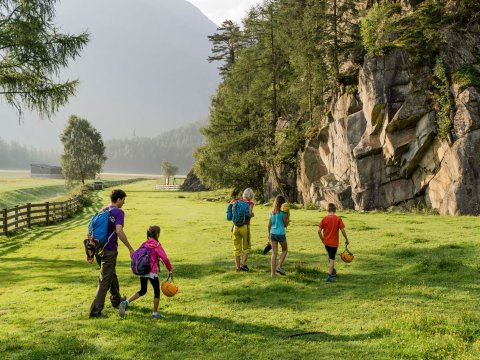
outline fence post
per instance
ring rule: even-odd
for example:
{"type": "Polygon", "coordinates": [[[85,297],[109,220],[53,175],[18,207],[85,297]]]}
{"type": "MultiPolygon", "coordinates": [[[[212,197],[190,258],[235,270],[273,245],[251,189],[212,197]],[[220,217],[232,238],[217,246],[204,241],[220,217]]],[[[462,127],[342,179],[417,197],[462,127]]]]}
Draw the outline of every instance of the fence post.
{"type": "Polygon", "coordinates": [[[49,202],[46,202],[46,225],[49,225],[49,221],[50,213],[49,204],[50,206],[49,202]]]}
{"type": "Polygon", "coordinates": [[[14,231],[18,229],[19,225],[18,227],[18,205],[16,205],[15,208],[15,226],[14,231]]]}
{"type": "Polygon", "coordinates": [[[27,203],[27,227],[30,228],[31,228],[31,203],[27,203]]]}
{"type": "Polygon", "coordinates": [[[6,237],[8,232],[7,215],[7,208],[4,208],[3,211],[3,231],[5,235],[6,237]]]}

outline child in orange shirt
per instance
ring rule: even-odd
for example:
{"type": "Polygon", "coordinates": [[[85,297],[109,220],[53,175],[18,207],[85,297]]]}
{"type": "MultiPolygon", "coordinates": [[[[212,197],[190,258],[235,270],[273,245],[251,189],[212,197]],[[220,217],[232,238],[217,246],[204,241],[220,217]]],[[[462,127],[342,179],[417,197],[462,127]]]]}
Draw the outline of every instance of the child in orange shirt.
{"type": "Polygon", "coordinates": [[[339,216],[335,215],[336,209],[335,205],[332,203],[328,203],[327,210],[328,214],[322,219],[319,225],[318,234],[324,245],[329,257],[328,275],[326,281],[329,282],[333,282],[336,275],[336,271],[334,268],[335,257],[339,244],[339,230],[341,231],[345,240],[345,244],[347,247],[349,243],[343,222],[339,216]]]}

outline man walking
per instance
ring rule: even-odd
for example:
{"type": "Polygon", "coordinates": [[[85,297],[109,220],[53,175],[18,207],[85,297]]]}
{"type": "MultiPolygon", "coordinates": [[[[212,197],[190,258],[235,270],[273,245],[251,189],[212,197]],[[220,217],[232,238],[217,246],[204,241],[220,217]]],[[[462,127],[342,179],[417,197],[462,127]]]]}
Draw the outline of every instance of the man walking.
{"type": "Polygon", "coordinates": [[[123,299],[120,295],[119,284],[116,272],[116,263],[118,252],[118,239],[120,239],[130,252],[130,258],[133,254],[134,250],[128,241],[123,229],[125,212],[121,209],[125,202],[126,194],[123,190],[117,189],[112,191],[110,196],[111,204],[106,207],[109,211],[108,233],[109,239],[103,248],[99,251],[98,256],[100,263],[100,274],[96,294],[90,308],[90,317],[92,318],[100,316],[103,309],[107,292],[110,291],[110,300],[113,307],[117,308],[123,299]]]}

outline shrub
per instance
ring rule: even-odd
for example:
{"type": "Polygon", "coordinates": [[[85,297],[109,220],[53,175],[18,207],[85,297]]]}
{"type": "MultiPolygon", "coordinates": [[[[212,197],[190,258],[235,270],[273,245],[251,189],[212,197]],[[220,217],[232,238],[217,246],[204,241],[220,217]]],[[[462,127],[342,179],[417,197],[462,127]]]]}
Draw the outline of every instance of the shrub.
{"type": "Polygon", "coordinates": [[[314,203],[310,201],[309,202],[305,204],[305,209],[308,210],[318,210],[318,206],[314,203]]]}
{"type": "Polygon", "coordinates": [[[434,75],[433,85],[435,89],[434,98],[435,106],[437,114],[437,121],[439,137],[442,139],[446,139],[449,134],[453,124],[451,117],[452,105],[451,98],[450,85],[445,66],[441,58],[437,57],[433,71],[434,75]]]}
{"type": "Polygon", "coordinates": [[[399,7],[397,5],[389,4],[375,4],[369,11],[361,23],[361,34],[364,46],[368,54],[373,55],[383,55],[391,48],[395,46],[392,41],[396,28],[396,22],[398,18],[399,7]]]}
{"type": "Polygon", "coordinates": [[[459,85],[461,89],[471,86],[478,88],[480,88],[480,72],[476,68],[471,65],[467,65],[452,73],[452,82],[459,85]]]}

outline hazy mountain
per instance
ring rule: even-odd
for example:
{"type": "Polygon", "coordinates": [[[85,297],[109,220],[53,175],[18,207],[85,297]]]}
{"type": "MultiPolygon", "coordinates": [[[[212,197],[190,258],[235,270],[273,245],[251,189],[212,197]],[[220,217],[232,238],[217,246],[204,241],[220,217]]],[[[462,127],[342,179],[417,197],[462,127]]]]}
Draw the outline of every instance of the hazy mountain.
{"type": "Polygon", "coordinates": [[[135,137],[127,139],[113,139],[106,142],[106,150],[107,160],[104,167],[105,172],[145,173],[152,174],[161,174],[161,162],[168,161],[179,168],[178,174],[187,174],[192,167],[194,161],[193,156],[193,152],[195,148],[202,144],[204,138],[200,131],[200,127],[205,126],[207,121],[202,120],[167,131],[155,137],[135,137]]]}
{"type": "Polygon", "coordinates": [[[76,33],[86,29],[91,33],[92,40],[84,50],[81,58],[71,64],[62,78],[81,78],[77,96],[50,121],[46,120],[40,121],[35,114],[26,114],[23,124],[19,125],[16,113],[0,101],[0,117],[1,121],[0,136],[4,139],[48,149],[61,149],[59,137],[70,113],[87,119],[100,131],[105,140],[133,136],[154,136],[165,131],[206,117],[208,113],[209,98],[214,92],[219,80],[215,64],[209,64],[206,60],[211,48],[206,36],[216,31],[216,26],[195,7],[184,0],[71,0],[59,2],[56,23],[62,25],[63,31],[76,33]]]}
{"type": "MultiPolygon", "coordinates": [[[[207,124],[206,120],[200,120],[162,133],[152,137],[142,137],[136,136],[129,138],[110,139],[105,142],[107,159],[103,171],[108,172],[140,173],[161,174],[161,163],[166,160],[179,168],[178,174],[187,174],[193,166],[193,150],[203,142],[204,138],[199,129],[207,124]]],[[[30,164],[37,163],[52,165],[60,165],[60,151],[38,150],[18,143],[14,141],[7,142],[0,137],[0,169],[12,170],[16,169],[25,170],[30,169],[30,164]]]]}

